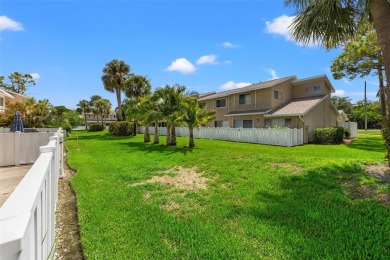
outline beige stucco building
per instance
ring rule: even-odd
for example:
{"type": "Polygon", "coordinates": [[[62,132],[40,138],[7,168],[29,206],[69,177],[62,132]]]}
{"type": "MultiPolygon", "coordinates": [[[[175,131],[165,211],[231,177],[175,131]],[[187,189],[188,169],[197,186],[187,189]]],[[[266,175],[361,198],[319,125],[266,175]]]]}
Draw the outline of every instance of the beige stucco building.
{"type": "Polygon", "coordinates": [[[209,93],[199,97],[199,102],[206,102],[207,109],[216,111],[216,119],[205,126],[209,127],[254,128],[275,127],[304,128],[304,137],[305,143],[313,141],[314,131],[316,128],[336,126],[339,113],[332,104],[330,97],[335,91],[326,74],[309,78],[299,79],[294,76],[286,77],[250,85],[242,88],[215,93],[209,93]]]}
{"type": "Polygon", "coordinates": [[[25,95],[2,89],[0,89],[0,112],[4,112],[8,104],[21,103],[22,103],[28,100],[30,98],[26,96],[25,95]]]}

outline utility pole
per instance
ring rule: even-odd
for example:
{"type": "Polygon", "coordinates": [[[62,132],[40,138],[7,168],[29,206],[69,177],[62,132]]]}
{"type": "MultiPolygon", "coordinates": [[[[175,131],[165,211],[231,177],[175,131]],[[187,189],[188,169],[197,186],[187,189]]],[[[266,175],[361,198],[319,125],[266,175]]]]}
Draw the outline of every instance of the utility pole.
{"type": "Polygon", "coordinates": [[[367,131],[367,102],[366,87],[366,82],[365,80],[364,91],[364,103],[365,119],[365,131],[367,131]]]}

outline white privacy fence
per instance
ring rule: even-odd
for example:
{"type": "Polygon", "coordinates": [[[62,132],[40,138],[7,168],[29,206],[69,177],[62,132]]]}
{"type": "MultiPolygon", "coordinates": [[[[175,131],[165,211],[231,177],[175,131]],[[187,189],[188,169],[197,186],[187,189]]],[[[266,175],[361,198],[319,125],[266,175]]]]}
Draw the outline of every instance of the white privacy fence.
{"type": "MultiPolygon", "coordinates": [[[[15,133],[7,131],[0,132],[0,166],[11,166],[13,165],[18,166],[21,164],[30,164],[35,162],[40,154],[39,147],[48,143],[49,137],[53,136],[58,129],[50,130],[53,132],[46,132],[48,131],[26,133],[24,132],[15,132],[15,133]]],[[[5,130],[0,128],[0,131],[5,130]]]]}
{"type": "Polygon", "coordinates": [[[52,259],[54,255],[55,223],[55,212],[58,193],[58,179],[63,171],[63,135],[62,130],[58,130],[50,139],[47,145],[39,148],[40,154],[38,158],[29,171],[9,197],[5,202],[0,209],[0,259],[4,260],[9,259],[52,259]]]}
{"type": "Polygon", "coordinates": [[[351,133],[351,138],[356,138],[357,136],[357,122],[337,122],[337,124],[339,127],[343,127],[349,129],[351,133]]]}
{"type": "MultiPolygon", "coordinates": [[[[291,129],[287,128],[283,129],[267,128],[207,128],[203,127],[199,129],[194,129],[194,137],[199,138],[219,140],[264,144],[289,147],[303,144],[303,129],[291,129]]],[[[176,136],[189,136],[189,131],[187,127],[176,127],[176,136]]],[[[166,135],[167,130],[166,127],[159,127],[159,135],[166,135]]],[[[144,127],[140,127],[140,132],[144,134],[144,127]]],[[[150,133],[153,134],[153,127],[150,128],[150,133]]]]}

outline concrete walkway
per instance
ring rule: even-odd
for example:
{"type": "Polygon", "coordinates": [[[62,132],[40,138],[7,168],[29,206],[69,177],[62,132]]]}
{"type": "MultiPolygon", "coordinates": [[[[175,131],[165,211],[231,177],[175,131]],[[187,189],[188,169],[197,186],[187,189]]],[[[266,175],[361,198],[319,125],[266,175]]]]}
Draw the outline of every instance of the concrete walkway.
{"type": "Polygon", "coordinates": [[[9,167],[0,167],[0,207],[3,205],[6,200],[14,190],[32,166],[32,164],[28,165],[24,165],[17,167],[13,166],[9,167]]]}

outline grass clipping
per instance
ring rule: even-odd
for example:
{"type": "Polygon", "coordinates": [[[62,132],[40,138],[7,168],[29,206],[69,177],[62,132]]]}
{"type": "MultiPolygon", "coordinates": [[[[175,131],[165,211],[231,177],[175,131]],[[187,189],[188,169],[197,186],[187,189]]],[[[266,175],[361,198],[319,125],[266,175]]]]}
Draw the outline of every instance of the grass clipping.
{"type": "Polygon", "coordinates": [[[144,182],[130,184],[129,186],[136,186],[143,185],[149,183],[158,183],[166,185],[174,186],[180,189],[189,190],[193,191],[203,189],[203,190],[207,189],[207,183],[209,180],[208,178],[202,177],[202,174],[196,171],[196,167],[188,168],[184,168],[180,166],[162,172],[166,174],[162,176],[156,176],[144,182]],[[174,174],[174,176],[171,175],[174,174]]]}

